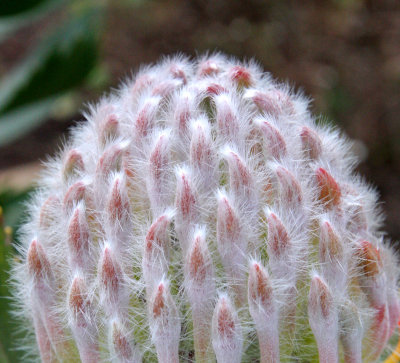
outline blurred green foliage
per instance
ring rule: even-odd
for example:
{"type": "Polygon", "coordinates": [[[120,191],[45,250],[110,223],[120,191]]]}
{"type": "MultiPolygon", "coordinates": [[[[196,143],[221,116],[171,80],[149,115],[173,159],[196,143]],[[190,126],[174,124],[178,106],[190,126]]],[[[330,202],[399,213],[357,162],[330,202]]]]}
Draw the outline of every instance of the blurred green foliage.
{"type": "Polygon", "coordinates": [[[1,2],[0,9],[0,40],[6,35],[10,35],[10,29],[14,30],[19,27],[32,21],[31,14],[36,14],[36,21],[40,19],[51,10],[60,12],[62,20],[37,46],[27,57],[6,76],[0,81],[0,146],[6,145],[30,131],[46,120],[46,116],[52,111],[52,107],[59,98],[85,82],[98,63],[99,32],[105,2],[88,0],[78,1],[48,0],[20,0],[15,2],[9,1],[1,2]]]}
{"type": "MultiPolygon", "coordinates": [[[[0,1],[0,41],[5,40],[21,27],[43,20],[45,16],[52,12],[60,19],[29,54],[0,81],[0,146],[4,146],[21,137],[46,120],[58,102],[75,91],[78,87],[94,78],[93,73],[98,79],[98,59],[99,37],[105,2],[88,0],[73,1],[59,0],[19,0],[17,1],[0,1]]],[[[24,361],[23,351],[18,350],[18,340],[22,337],[18,336],[18,321],[11,315],[12,305],[10,289],[7,283],[10,271],[10,261],[17,256],[13,241],[18,233],[18,226],[23,220],[24,203],[29,197],[30,190],[22,192],[0,191],[0,363],[14,363],[24,361]]]]}
{"type": "Polygon", "coordinates": [[[8,284],[10,269],[10,263],[16,256],[13,241],[15,234],[12,232],[16,230],[23,219],[23,204],[29,197],[29,190],[23,192],[17,193],[10,191],[5,191],[0,194],[0,363],[7,363],[22,362],[24,352],[17,349],[19,344],[16,344],[21,337],[18,333],[20,330],[18,327],[19,322],[11,315],[12,305],[10,288],[8,284]]]}
{"type": "Polygon", "coordinates": [[[25,1],[6,1],[0,2],[0,16],[9,16],[21,13],[22,12],[28,11],[34,8],[43,3],[49,2],[46,0],[27,0],[25,1]]]}
{"type": "Polygon", "coordinates": [[[23,26],[41,19],[47,13],[60,5],[64,0],[27,0],[23,1],[0,1],[0,41],[3,40],[13,32],[22,26],[23,26]]]}

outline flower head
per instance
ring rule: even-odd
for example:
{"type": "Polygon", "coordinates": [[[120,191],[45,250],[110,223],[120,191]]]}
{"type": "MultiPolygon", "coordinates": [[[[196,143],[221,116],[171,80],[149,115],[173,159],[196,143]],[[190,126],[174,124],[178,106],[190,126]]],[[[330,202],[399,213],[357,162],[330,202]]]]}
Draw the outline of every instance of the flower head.
{"type": "Polygon", "coordinates": [[[39,353],[43,361],[90,362],[107,361],[124,362],[155,361],[173,363],[183,360],[234,362],[248,361],[277,362],[281,360],[335,362],[341,360],[356,362],[378,360],[395,331],[400,314],[397,289],[398,263],[381,235],[375,193],[353,174],[354,158],[350,153],[347,140],[336,131],[315,122],[304,96],[273,80],[253,62],[245,63],[217,54],[192,60],[175,56],[145,69],[89,110],[86,121],[76,129],[61,156],[50,163],[32,204],[30,221],[24,226],[21,241],[22,263],[15,266],[13,275],[24,309],[23,313],[33,324],[39,353]]]}

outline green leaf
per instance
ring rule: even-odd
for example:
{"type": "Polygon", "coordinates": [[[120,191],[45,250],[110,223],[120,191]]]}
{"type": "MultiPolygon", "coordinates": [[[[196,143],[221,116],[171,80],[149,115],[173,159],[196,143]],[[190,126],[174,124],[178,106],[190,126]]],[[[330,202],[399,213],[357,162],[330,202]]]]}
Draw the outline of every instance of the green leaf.
{"type": "MultiPolygon", "coordinates": [[[[28,189],[20,192],[16,192],[11,190],[4,190],[0,192],[0,206],[2,207],[4,214],[3,218],[5,226],[10,226],[15,232],[19,227],[22,222],[23,222],[26,211],[25,204],[30,198],[33,188],[28,189]]],[[[2,231],[2,226],[0,228],[2,231]]],[[[1,234],[0,239],[1,241],[1,234]]]]}
{"type": "Polygon", "coordinates": [[[0,83],[0,144],[6,144],[32,129],[45,119],[47,113],[51,111],[52,102],[59,96],[83,83],[97,63],[98,34],[100,15],[100,9],[92,7],[72,18],[68,23],[63,25],[53,34],[43,41],[30,57],[0,83]]]}
{"type": "MultiPolygon", "coordinates": [[[[10,241],[6,241],[3,222],[0,220],[0,362],[16,362],[23,362],[23,352],[15,349],[17,348],[15,341],[21,337],[17,334],[19,322],[15,320],[11,313],[12,306],[10,297],[11,293],[7,282],[9,277],[11,259],[15,256],[15,251],[10,241]]],[[[12,225],[16,230],[18,224],[22,221],[23,202],[28,198],[28,192],[14,193],[9,191],[0,193],[0,204],[5,210],[4,220],[8,226],[10,221],[12,225]]]]}
{"type": "Polygon", "coordinates": [[[59,28],[57,32],[44,41],[32,55],[0,84],[0,113],[4,113],[19,106],[58,94],[80,84],[95,65],[97,60],[97,49],[98,11],[89,11],[84,14],[74,18],[67,24],[59,28]]]}
{"type": "Polygon", "coordinates": [[[7,331],[12,319],[11,318],[8,313],[10,308],[8,299],[9,295],[9,291],[7,285],[9,266],[8,260],[10,251],[9,250],[9,246],[6,245],[5,240],[5,234],[2,225],[0,228],[0,322],[1,326],[0,333],[0,351],[4,354],[0,354],[5,356],[8,355],[6,352],[9,345],[5,333],[7,331]]]}
{"type": "Polygon", "coordinates": [[[24,106],[18,108],[7,113],[0,117],[0,147],[5,146],[11,143],[20,137],[29,132],[46,120],[46,116],[51,110],[55,97],[49,98],[24,106]]]}

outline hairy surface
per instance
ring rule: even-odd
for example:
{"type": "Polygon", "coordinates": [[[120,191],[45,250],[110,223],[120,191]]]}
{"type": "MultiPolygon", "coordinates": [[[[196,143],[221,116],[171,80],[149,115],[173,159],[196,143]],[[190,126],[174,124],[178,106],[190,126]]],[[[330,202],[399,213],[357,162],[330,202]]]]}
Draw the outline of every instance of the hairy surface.
{"type": "Polygon", "coordinates": [[[87,120],[73,130],[70,140],[58,157],[49,163],[30,206],[30,219],[23,228],[20,250],[23,261],[15,266],[13,276],[21,314],[31,322],[36,337],[37,355],[45,362],[96,362],[100,361],[173,363],[178,361],[219,362],[277,362],[282,361],[367,362],[380,360],[387,352],[389,338],[394,334],[400,314],[397,286],[399,268],[393,253],[384,241],[376,193],[353,172],[356,161],[350,151],[350,143],[336,130],[316,122],[308,110],[308,101],[302,95],[275,81],[252,62],[244,63],[216,54],[191,61],[183,57],[168,58],[156,65],[144,68],[113,93],[105,97],[85,115],[87,120]]]}

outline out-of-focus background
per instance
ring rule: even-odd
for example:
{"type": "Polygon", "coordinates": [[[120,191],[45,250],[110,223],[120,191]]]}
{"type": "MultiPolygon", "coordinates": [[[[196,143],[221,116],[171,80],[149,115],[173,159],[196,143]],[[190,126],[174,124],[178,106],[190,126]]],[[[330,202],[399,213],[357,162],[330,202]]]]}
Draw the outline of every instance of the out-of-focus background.
{"type": "Polygon", "coordinates": [[[387,217],[385,229],[394,241],[400,239],[400,0],[310,0],[300,1],[278,0],[112,0],[19,0],[0,2],[0,207],[0,324],[0,362],[19,362],[20,354],[10,348],[15,337],[9,333],[15,328],[9,314],[8,290],[5,284],[8,266],[6,258],[13,253],[12,241],[23,214],[23,203],[47,154],[54,154],[62,144],[68,129],[77,121],[82,120],[80,113],[83,104],[93,102],[105,91],[118,85],[123,78],[131,74],[143,63],[156,62],[161,56],[181,52],[190,56],[210,51],[221,51],[243,59],[254,58],[268,71],[281,80],[286,80],[300,88],[314,100],[311,107],[315,114],[340,127],[355,141],[354,150],[362,160],[358,170],[376,186],[381,196],[383,209],[387,217]]]}

